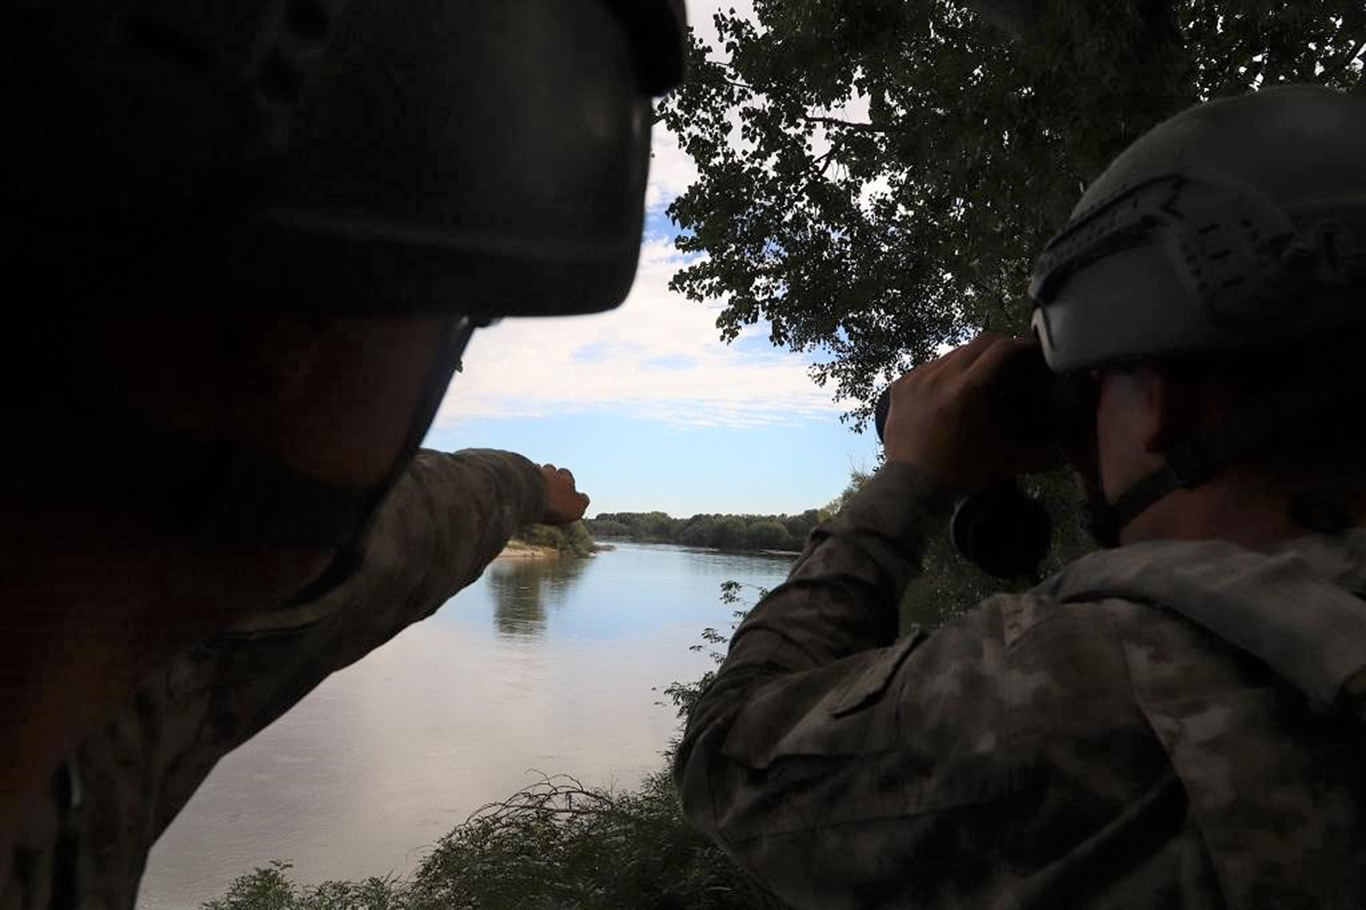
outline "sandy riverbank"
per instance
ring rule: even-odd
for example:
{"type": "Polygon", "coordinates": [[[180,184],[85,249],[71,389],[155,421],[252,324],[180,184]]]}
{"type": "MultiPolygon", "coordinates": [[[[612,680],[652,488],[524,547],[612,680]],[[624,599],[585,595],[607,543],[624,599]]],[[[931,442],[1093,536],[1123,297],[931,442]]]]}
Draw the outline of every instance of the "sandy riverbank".
{"type": "Polygon", "coordinates": [[[496,558],[554,558],[560,555],[558,550],[552,547],[535,546],[518,540],[511,540],[496,558]]]}

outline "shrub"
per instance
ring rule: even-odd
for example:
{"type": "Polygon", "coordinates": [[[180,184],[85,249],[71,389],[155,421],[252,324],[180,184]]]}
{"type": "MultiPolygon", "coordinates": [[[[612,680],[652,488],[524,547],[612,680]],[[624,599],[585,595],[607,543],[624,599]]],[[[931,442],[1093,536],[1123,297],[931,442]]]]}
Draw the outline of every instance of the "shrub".
{"type": "Polygon", "coordinates": [[[570,776],[545,777],[499,803],[486,806],[442,838],[408,880],[370,878],[361,882],[329,882],[305,888],[291,880],[288,863],[277,862],[234,880],[224,898],[202,904],[202,910],[541,910],[572,908],[649,908],[655,910],[780,910],[783,906],[746,873],[734,866],[710,840],[692,830],[682,817],[671,779],[663,770],[647,778],[637,790],[622,792],[586,788],[570,776]]]}

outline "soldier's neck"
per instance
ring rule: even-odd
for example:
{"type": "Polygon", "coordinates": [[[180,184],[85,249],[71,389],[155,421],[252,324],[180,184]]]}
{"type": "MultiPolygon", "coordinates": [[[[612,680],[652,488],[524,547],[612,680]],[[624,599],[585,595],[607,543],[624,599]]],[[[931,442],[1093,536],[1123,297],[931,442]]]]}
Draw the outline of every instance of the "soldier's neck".
{"type": "Polygon", "coordinates": [[[1223,540],[1251,550],[1264,550],[1311,533],[1292,519],[1288,505],[1288,493],[1276,488],[1262,473],[1235,465],[1197,488],[1178,490],[1159,501],[1135,519],[1121,534],[1121,544],[1161,539],[1197,540],[1223,540]]]}

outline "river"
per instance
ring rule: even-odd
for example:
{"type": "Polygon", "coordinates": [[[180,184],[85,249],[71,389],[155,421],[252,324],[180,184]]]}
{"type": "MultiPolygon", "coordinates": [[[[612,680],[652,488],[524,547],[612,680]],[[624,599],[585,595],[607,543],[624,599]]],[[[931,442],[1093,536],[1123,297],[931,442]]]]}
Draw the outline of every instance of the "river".
{"type": "Polygon", "coordinates": [[[139,910],[190,910],[223,893],[232,878],[277,859],[293,863],[292,876],[304,883],[408,873],[428,846],[478,808],[538,779],[535,772],[572,774],[586,785],[628,788],[663,765],[660,754],[677,728],[674,712],[654,690],[676,680],[696,680],[711,664],[706,655],[689,651],[705,626],[728,630],[733,607],[720,603],[718,586],[728,579],[771,588],[786,576],[789,559],[702,551],[670,546],[624,544],[588,559],[500,559],[434,616],[410,628],[356,664],[334,675],[277,722],[221,762],[152,850],[138,901],[139,910]]]}

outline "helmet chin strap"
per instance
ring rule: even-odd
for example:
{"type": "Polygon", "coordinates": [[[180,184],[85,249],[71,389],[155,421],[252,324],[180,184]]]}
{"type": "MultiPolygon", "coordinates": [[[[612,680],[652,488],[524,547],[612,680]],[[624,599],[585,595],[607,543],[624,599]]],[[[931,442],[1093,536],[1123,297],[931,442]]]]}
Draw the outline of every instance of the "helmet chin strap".
{"type": "MultiPolygon", "coordinates": [[[[1361,370],[1350,356],[1269,392],[1254,411],[1244,411],[1222,428],[1175,446],[1167,452],[1166,463],[1130,486],[1112,505],[1097,495],[1087,505],[1087,528],[1100,546],[1107,548],[1120,546],[1120,532],[1145,511],[1174,491],[1201,486],[1225,466],[1295,429],[1318,421],[1326,408],[1354,397],[1344,393],[1361,370]]],[[[1297,497],[1290,507],[1296,520],[1316,518],[1310,525],[1314,530],[1341,527],[1345,513],[1323,508],[1326,504],[1297,497]]]]}
{"type": "Polygon", "coordinates": [[[1131,522],[1157,502],[1178,489],[1195,487],[1205,482],[1241,451],[1223,452],[1221,457],[1211,455],[1209,440],[1230,435],[1225,431],[1204,438],[1180,444],[1168,453],[1166,463],[1131,486],[1112,505],[1097,496],[1088,503],[1087,528],[1099,545],[1105,548],[1120,546],[1120,534],[1131,522]]]}

